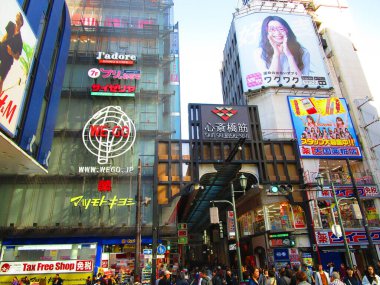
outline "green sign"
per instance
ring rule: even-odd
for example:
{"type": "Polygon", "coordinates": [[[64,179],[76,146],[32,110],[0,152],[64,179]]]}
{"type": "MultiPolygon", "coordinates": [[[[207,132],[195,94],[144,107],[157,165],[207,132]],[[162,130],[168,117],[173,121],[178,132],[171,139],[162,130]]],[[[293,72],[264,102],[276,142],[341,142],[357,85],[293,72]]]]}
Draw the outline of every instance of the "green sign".
{"type": "Polygon", "coordinates": [[[269,234],[269,239],[274,239],[285,238],[289,238],[290,234],[289,236],[289,233],[278,233],[276,234],[269,234]]]}
{"type": "Polygon", "coordinates": [[[188,244],[188,237],[178,237],[178,244],[188,244]]]}

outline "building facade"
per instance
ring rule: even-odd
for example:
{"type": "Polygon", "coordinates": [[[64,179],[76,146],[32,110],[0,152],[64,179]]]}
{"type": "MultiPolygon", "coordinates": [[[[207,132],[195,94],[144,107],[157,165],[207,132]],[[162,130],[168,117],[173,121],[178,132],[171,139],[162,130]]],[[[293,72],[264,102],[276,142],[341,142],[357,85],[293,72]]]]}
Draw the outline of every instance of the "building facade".
{"type": "MultiPolygon", "coordinates": [[[[87,271],[102,272],[112,270],[127,280],[135,267],[135,252],[142,252],[140,246],[150,244],[152,239],[152,207],[150,203],[153,192],[153,170],[155,155],[155,141],[157,137],[175,139],[180,137],[179,64],[178,37],[178,25],[172,25],[172,1],[160,0],[84,1],[66,1],[71,19],[70,47],[59,107],[55,112],[57,119],[54,129],[53,144],[48,166],[48,175],[31,177],[10,175],[3,184],[5,196],[2,219],[3,235],[3,261],[14,262],[24,261],[33,263],[38,260],[67,263],[73,262],[85,269],[81,270],[76,267],[66,279],[68,283],[84,279],[87,271]]],[[[143,272],[143,282],[149,281],[150,275],[143,272]]],[[[39,272],[32,271],[36,278],[40,278],[39,272]]],[[[40,271],[48,276],[52,271],[40,271]]]]}
{"type": "MultiPolygon", "coordinates": [[[[372,119],[378,116],[370,104],[371,96],[355,48],[349,35],[348,5],[343,1],[259,1],[251,0],[236,10],[225,46],[221,76],[224,104],[245,104],[258,106],[264,140],[275,141],[280,140],[297,141],[298,148],[297,157],[301,164],[304,184],[294,189],[292,195],[285,195],[272,186],[284,183],[276,171],[268,169],[270,183],[264,186],[266,192],[260,194],[259,207],[252,206],[240,216],[241,234],[246,240],[247,263],[263,266],[265,254],[270,257],[268,262],[279,267],[287,263],[298,264],[305,262],[311,264],[312,259],[325,265],[329,262],[349,264],[350,259],[361,268],[377,259],[380,241],[376,239],[379,222],[379,192],[378,137],[375,129],[378,121],[372,119]],[[339,221],[333,197],[333,188],[336,193],[350,252],[345,254],[343,238],[334,235],[334,227],[339,221]],[[364,207],[375,252],[371,249],[356,199],[352,199],[356,190],[364,207]],[[317,186],[315,178],[319,172],[326,178],[322,192],[317,186]],[[289,240],[294,240],[296,247],[290,247],[289,240]],[[340,18],[339,26],[335,20],[338,14],[340,18]],[[294,198],[299,194],[304,196],[300,199],[294,198]],[[273,196],[280,200],[273,202],[273,196]],[[308,209],[303,213],[299,208],[308,209]]],[[[273,154],[265,152],[266,157],[281,157],[285,154],[277,151],[273,154]]]]}

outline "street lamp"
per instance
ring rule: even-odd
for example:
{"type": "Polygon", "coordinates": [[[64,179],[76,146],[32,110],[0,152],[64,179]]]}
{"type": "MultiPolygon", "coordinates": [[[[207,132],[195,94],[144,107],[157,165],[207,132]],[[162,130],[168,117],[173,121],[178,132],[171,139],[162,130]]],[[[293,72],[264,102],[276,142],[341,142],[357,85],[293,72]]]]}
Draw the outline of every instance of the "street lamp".
{"type": "MultiPolygon", "coordinates": [[[[338,220],[342,234],[343,240],[347,254],[348,254],[348,259],[350,268],[353,268],[353,264],[351,254],[347,240],[345,230],[343,223],[339,206],[339,202],[337,199],[333,181],[330,181],[330,183],[332,190],[335,206],[336,204],[338,216],[338,220]]],[[[324,178],[319,172],[318,174],[315,178],[316,181],[321,190],[323,190],[324,182],[324,178]]],[[[335,222],[335,218],[334,213],[332,213],[333,217],[334,225],[333,224],[334,230],[334,234],[339,235],[335,222]]]]}
{"type": "Polygon", "coordinates": [[[241,256],[240,247],[240,239],[238,222],[236,208],[235,198],[235,194],[236,192],[240,193],[241,192],[244,194],[247,186],[247,177],[242,174],[239,178],[239,180],[242,191],[236,191],[234,189],[233,180],[231,183],[230,181],[231,197],[232,202],[231,202],[227,200],[219,200],[209,201],[212,203],[227,203],[231,205],[233,209],[234,220],[235,228],[236,250],[237,255],[238,267],[238,274],[240,282],[243,281],[242,268],[241,256]]]}

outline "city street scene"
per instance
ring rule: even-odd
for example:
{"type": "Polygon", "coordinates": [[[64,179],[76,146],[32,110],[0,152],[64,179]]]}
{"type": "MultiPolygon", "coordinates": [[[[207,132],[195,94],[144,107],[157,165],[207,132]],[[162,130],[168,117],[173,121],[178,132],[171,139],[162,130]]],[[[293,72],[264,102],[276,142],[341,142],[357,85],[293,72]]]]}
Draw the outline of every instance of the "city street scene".
{"type": "Polygon", "coordinates": [[[375,70],[369,71],[365,58],[378,62],[380,57],[369,52],[379,36],[372,10],[378,11],[380,4],[360,5],[354,0],[225,0],[221,1],[157,0],[1,0],[0,5],[0,225],[0,285],[376,285],[380,285],[380,127],[375,70]],[[369,32],[374,40],[360,43],[369,32]]]}

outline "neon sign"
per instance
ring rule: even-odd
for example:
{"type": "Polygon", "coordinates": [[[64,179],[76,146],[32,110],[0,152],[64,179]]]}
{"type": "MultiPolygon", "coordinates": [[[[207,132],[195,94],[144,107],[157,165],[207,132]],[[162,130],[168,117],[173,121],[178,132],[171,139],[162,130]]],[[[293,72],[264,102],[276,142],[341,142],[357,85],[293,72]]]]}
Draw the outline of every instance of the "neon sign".
{"type": "Polygon", "coordinates": [[[93,84],[91,90],[92,90],[91,95],[94,96],[121,96],[134,97],[135,94],[133,93],[136,89],[136,87],[135,86],[125,85],[123,86],[119,84],[108,84],[104,86],[103,86],[99,84],[93,84]]]}
{"type": "Polygon", "coordinates": [[[122,79],[127,80],[140,80],[141,78],[141,74],[140,70],[124,70],[106,69],[102,68],[98,69],[99,68],[91,68],[88,72],[88,76],[91,78],[98,78],[101,74],[102,78],[122,79]]]}
{"type": "Polygon", "coordinates": [[[100,164],[107,164],[111,158],[114,158],[124,154],[133,146],[136,138],[136,133],[135,126],[131,119],[122,111],[120,106],[109,106],[100,110],[91,117],[83,128],[82,137],[83,142],[88,151],[98,157],[97,162],[100,164]]]}

